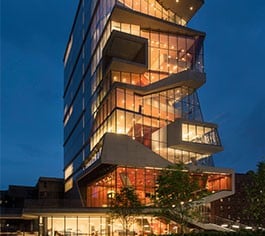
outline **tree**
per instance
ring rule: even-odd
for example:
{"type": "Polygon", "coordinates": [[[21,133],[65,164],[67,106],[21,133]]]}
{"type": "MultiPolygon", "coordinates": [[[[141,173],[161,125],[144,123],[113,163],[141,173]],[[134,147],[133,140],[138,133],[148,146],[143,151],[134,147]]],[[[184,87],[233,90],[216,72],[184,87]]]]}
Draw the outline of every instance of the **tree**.
{"type": "Polygon", "coordinates": [[[156,189],[155,200],[156,206],[160,208],[160,214],[165,217],[169,219],[178,222],[182,228],[180,230],[183,235],[184,231],[184,228],[187,218],[194,218],[192,211],[195,201],[197,201],[207,194],[207,190],[201,190],[201,187],[199,183],[199,180],[206,182],[205,176],[200,179],[194,176],[185,168],[184,164],[176,164],[161,171],[160,175],[158,176],[156,189]]]}
{"type": "Polygon", "coordinates": [[[142,210],[142,206],[134,189],[131,187],[126,186],[121,189],[120,192],[115,194],[114,197],[111,202],[110,214],[112,218],[117,219],[119,219],[123,227],[124,232],[127,234],[131,225],[134,223],[135,216],[141,214],[142,210]]]}
{"type": "Polygon", "coordinates": [[[251,176],[251,180],[250,183],[246,185],[245,189],[247,201],[248,203],[245,212],[250,221],[254,222],[258,225],[255,226],[265,227],[265,217],[264,219],[265,213],[265,161],[263,161],[258,163],[256,172],[251,172],[247,173],[251,176]]]}

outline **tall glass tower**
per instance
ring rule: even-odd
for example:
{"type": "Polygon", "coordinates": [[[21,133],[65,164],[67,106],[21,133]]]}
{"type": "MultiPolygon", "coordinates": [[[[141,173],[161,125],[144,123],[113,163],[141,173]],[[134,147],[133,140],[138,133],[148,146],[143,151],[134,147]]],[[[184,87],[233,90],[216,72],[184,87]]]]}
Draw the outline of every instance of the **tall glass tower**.
{"type": "MultiPolygon", "coordinates": [[[[154,186],[141,189],[142,184],[134,175],[146,183],[155,184],[148,176],[148,170],[152,170],[155,177],[157,168],[163,168],[169,164],[181,162],[195,166],[212,165],[211,160],[212,155],[223,150],[217,130],[217,124],[205,122],[202,115],[197,91],[207,80],[204,72],[203,47],[205,33],[186,27],[189,21],[203,4],[204,0],[80,0],[64,57],[65,74],[64,81],[64,166],[65,192],[70,196],[79,195],[84,206],[101,207],[108,206],[108,197],[122,185],[133,185],[142,199],[148,205],[148,195],[154,186]]],[[[207,178],[214,191],[223,189],[231,190],[231,173],[219,173],[212,168],[212,178],[207,178]]]]}

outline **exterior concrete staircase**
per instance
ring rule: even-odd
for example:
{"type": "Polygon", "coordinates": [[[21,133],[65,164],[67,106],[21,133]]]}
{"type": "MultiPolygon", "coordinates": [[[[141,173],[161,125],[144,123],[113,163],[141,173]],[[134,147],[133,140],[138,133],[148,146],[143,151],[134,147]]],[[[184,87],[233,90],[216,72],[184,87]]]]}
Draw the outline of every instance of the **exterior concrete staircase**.
{"type": "Polygon", "coordinates": [[[232,232],[236,231],[229,228],[223,227],[220,225],[219,225],[212,223],[204,223],[196,221],[191,219],[187,219],[187,221],[188,223],[201,229],[208,230],[218,231],[225,232],[232,232]]]}

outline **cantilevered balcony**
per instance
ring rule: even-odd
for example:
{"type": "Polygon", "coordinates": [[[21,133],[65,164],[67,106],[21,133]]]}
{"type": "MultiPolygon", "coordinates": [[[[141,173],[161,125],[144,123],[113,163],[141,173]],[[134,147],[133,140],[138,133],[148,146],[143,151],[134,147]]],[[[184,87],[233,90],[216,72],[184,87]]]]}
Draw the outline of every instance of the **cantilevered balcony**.
{"type": "Polygon", "coordinates": [[[188,151],[195,153],[199,153],[208,156],[223,150],[218,133],[216,124],[203,122],[186,120],[181,118],[177,118],[174,122],[152,133],[152,139],[158,139],[163,142],[167,143],[167,147],[172,149],[188,151]]]}
{"type": "Polygon", "coordinates": [[[177,119],[172,123],[167,126],[167,143],[168,147],[172,148],[181,149],[189,151],[207,154],[211,155],[212,154],[219,152],[223,150],[218,133],[216,124],[203,122],[191,121],[181,119],[177,119]]]}
{"type": "MultiPolygon", "coordinates": [[[[132,90],[136,93],[143,96],[171,89],[178,87],[187,87],[193,89],[197,89],[201,87],[206,81],[206,74],[201,72],[190,70],[186,70],[175,74],[171,74],[171,75],[164,79],[148,85],[146,86],[141,86],[129,84],[118,82],[115,83],[114,87],[124,88],[132,90]]],[[[190,92],[194,93],[194,90],[190,90],[190,92]]],[[[185,94],[188,95],[190,94],[185,94]]]]}
{"type": "Polygon", "coordinates": [[[98,144],[90,154],[83,164],[83,171],[77,179],[78,188],[83,200],[86,199],[87,190],[86,186],[94,180],[100,178],[116,168],[117,166],[121,166],[143,168],[149,167],[150,168],[164,168],[171,164],[166,160],[142,144],[133,139],[126,135],[111,133],[106,133],[98,144]]]}
{"type": "MultiPolygon", "coordinates": [[[[188,36],[198,36],[205,37],[205,33],[201,31],[196,30],[180,25],[161,19],[135,11],[129,8],[127,8],[117,5],[115,5],[111,15],[111,20],[114,21],[121,22],[125,22],[128,24],[132,24],[141,26],[142,29],[148,29],[156,31],[158,30],[164,32],[168,32],[176,34],[182,34],[188,36]]],[[[195,12],[193,10],[192,16],[195,12]]],[[[186,2],[184,0],[179,0],[186,2]]]]}
{"type": "Polygon", "coordinates": [[[117,70],[127,72],[133,72],[142,73],[148,70],[148,40],[144,38],[113,30],[104,48],[103,53],[104,61],[103,65],[105,73],[110,70],[117,70]]]}

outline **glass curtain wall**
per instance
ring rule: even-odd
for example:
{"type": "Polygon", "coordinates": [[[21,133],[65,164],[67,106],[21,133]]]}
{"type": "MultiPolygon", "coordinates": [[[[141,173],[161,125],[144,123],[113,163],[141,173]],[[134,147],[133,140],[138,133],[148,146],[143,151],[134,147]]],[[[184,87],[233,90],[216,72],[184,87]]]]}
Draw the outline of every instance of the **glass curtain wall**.
{"type": "MultiPolygon", "coordinates": [[[[119,167],[99,180],[97,180],[89,184],[87,190],[87,207],[108,207],[111,205],[111,201],[115,194],[120,191],[122,187],[128,186],[135,190],[136,195],[137,194],[138,198],[143,205],[148,206],[153,204],[152,197],[155,192],[156,181],[159,174],[159,170],[152,168],[143,168],[123,167],[119,167]]],[[[194,173],[191,173],[192,178],[197,178],[202,190],[207,189],[208,191],[215,192],[232,189],[231,182],[231,175],[229,174],[211,173],[213,174],[202,173],[198,174],[194,173]]]]}
{"type": "Polygon", "coordinates": [[[110,15],[115,3],[119,3],[138,11],[163,19],[183,24],[179,18],[168,10],[163,9],[157,1],[152,0],[126,1],[104,0],[96,1],[90,6],[90,1],[82,0],[69,42],[65,60],[65,114],[64,118],[65,136],[64,150],[65,154],[65,165],[67,189],[71,189],[73,185],[72,178],[77,174],[77,170],[106,132],[125,134],[149,148],[171,162],[190,162],[193,158],[200,159],[207,156],[201,154],[167,148],[167,144],[159,139],[159,135],[152,135],[178,118],[185,116],[197,120],[202,120],[199,104],[195,90],[185,87],[180,87],[144,96],[136,93],[132,89],[114,88],[116,83],[130,84],[135,86],[144,87],[164,79],[172,74],[181,72],[190,69],[203,72],[203,37],[168,33],[142,29],[140,25],[128,24],[111,20],[110,15]],[[148,55],[149,63],[147,73],[136,73],[120,71],[111,71],[107,74],[103,74],[102,67],[102,52],[113,29],[148,39],[148,55]],[[87,107],[91,107],[91,111],[85,111],[87,107]]]}
{"type": "Polygon", "coordinates": [[[100,59],[100,52],[104,45],[104,40],[100,40],[105,29],[111,12],[115,4],[115,0],[101,0],[99,1],[81,0],[79,4],[76,16],[70,36],[64,60],[65,69],[64,90],[64,154],[65,158],[64,161],[65,171],[71,165],[74,167],[70,174],[65,174],[66,178],[66,190],[71,190],[74,176],[76,176],[82,162],[87,154],[90,150],[90,143],[88,140],[92,125],[91,116],[91,112],[85,112],[85,107],[90,107],[91,101],[91,75],[98,73],[97,68],[97,64],[100,59]]]}
{"type": "MultiPolygon", "coordinates": [[[[123,226],[119,220],[112,220],[108,218],[105,214],[104,216],[63,216],[59,217],[51,216],[47,217],[47,234],[51,236],[55,235],[80,235],[87,236],[92,235],[97,236],[116,236],[125,235],[125,232],[123,232],[123,226]]],[[[156,217],[146,216],[139,216],[135,218],[135,219],[129,230],[128,235],[152,235],[150,234],[158,235],[170,233],[178,233],[178,224],[164,220],[156,217]]]]}
{"type": "Polygon", "coordinates": [[[182,25],[186,25],[186,21],[178,16],[170,10],[168,10],[164,8],[160,5],[158,1],[152,0],[118,0],[117,2],[124,6],[139,12],[159,18],[164,20],[182,25]]]}
{"type": "MultiPolygon", "coordinates": [[[[151,60],[149,63],[150,70],[154,71],[158,71],[163,74],[166,75],[180,72],[184,70],[189,69],[197,70],[202,72],[204,68],[203,67],[203,54],[202,56],[203,48],[203,40],[202,36],[191,36],[161,32],[152,31],[143,29],[141,29],[139,25],[128,24],[115,21],[111,21],[111,31],[114,30],[123,32],[142,37],[148,39],[149,53],[149,57],[151,60]]],[[[151,84],[157,80],[152,81],[151,79],[151,84]]],[[[143,84],[144,87],[147,84],[143,84]]]]}
{"type": "MultiPolygon", "coordinates": [[[[148,72],[140,74],[118,71],[110,71],[107,75],[103,75],[100,63],[92,77],[92,110],[93,128],[90,142],[92,150],[106,132],[112,132],[126,134],[152,149],[151,133],[165,126],[169,123],[180,117],[187,117],[192,115],[195,120],[202,120],[197,95],[193,90],[185,87],[175,89],[147,96],[141,96],[136,94],[131,90],[120,88],[110,90],[114,83],[118,82],[143,87],[168,77],[171,73],[177,73],[189,69],[203,70],[202,40],[198,37],[191,37],[179,35],[175,35],[158,32],[141,30],[139,26],[111,21],[102,38],[103,38],[104,46],[111,30],[117,30],[143,37],[148,39],[149,49],[148,57],[151,58],[148,72]],[[188,105],[190,109],[186,111],[188,105]],[[119,109],[114,112],[118,107],[119,109]],[[183,99],[187,97],[185,101],[183,99]],[[189,99],[195,97],[195,99],[189,99]]],[[[173,162],[182,160],[186,162],[195,157],[201,158],[206,156],[179,150],[171,150],[166,148],[166,144],[161,144],[157,145],[153,142],[155,151],[173,162]]],[[[102,55],[95,62],[99,61],[102,55]]],[[[158,142],[160,140],[152,140],[158,142]]]]}
{"type": "Polygon", "coordinates": [[[109,227],[108,224],[108,218],[105,216],[88,216],[84,217],[80,216],[64,216],[60,217],[48,217],[47,220],[47,227],[48,235],[52,236],[55,235],[55,236],[62,235],[111,235],[108,231],[109,227]]]}
{"type": "MultiPolygon", "coordinates": [[[[207,156],[201,154],[167,148],[165,141],[160,140],[161,135],[159,135],[160,130],[168,124],[181,117],[186,114],[182,107],[187,107],[187,102],[181,102],[185,96],[195,96],[193,90],[186,87],[179,87],[177,88],[145,96],[139,95],[132,90],[121,88],[112,89],[98,107],[97,106],[98,96],[96,96],[92,106],[94,121],[93,129],[91,139],[91,147],[93,148],[100,140],[106,132],[125,134],[131,137],[173,163],[181,161],[185,162],[190,162],[192,158],[199,159],[203,158],[207,156]]],[[[194,100],[190,99],[191,104],[188,105],[193,108],[194,112],[201,109],[198,104],[194,104],[194,100]]],[[[197,120],[201,120],[200,116],[197,120]]]]}
{"type": "Polygon", "coordinates": [[[122,83],[135,85],[143,87],[163,79],[173,73],[177,73],[189,69],[196,70],[203,72],[202,40],[199,36],[193,37],[168,34],[150,31],[143,31],[139,32],[140,26],[111,21],[111,27],[107,26],[101,41],[104,44],[98,48],[100,48],[99,53],[95,53],[93,60],[95,60],[94,64],[98,65],[98,69],[92,76],[92,93],[103,99],[106,94],[106,87],[109,89],[110,83],[120,82],[122,83]],[[110,35],[110,30],[118,30],[132,34],[138,35],[141,34],[141,36],[148,39],[149,50],[148,57],[151,61],[149,59],[149,71],[141,74],[118,71],[113,71],[107,75],[102,75],[102,68],[99,62],[102,56],[102,49],[110,35]],[[99,94],[97,90],[101,89],[104,87],[103,93],[99,94]],[[97,59],[95,55],[100,55],[97,59]],[[109,80],[109,76],[111,76],[111,82],[109,80]],[[99,85],[101,81],[103,84],[99,85]],[[102,80],[104,76],[104,82],[102,80]]]}
{"type": "Polygon", "coordinates": [[[119,192],[121,188],[127,186],[132,187],[135,191],[141,203],[147,206],[151,204],[151,197],[154,193],[156,180],[158,174],[158,170],[154,169],[122,167],[118,167],[117,169],[112,172],[108,174],[103,178],[94,182],[88,186],[87,191],[87,207],[106,207],[110,206],[112,198],[113,198],[115,193],[119,192]]]}
{"type": "MultiPolygon", "coordinates": [[[[202,39],[198,36],[195,37],[170,34],[152,31],[141,30],[139,25],[126,24],[114,21],[110,21],[105,28],[102,38],[98,43],[92,61],[92,115],[93,128],[90,143],[92,149],[102,137],[105,132],[113,132],[126,134],[139,141],[151,148],[151,133],[160,128],[165,126],[176,118],[183,116],[183,104],[180,99],[186,97],[192,92],[187,88],[178,88],[178,93],[182,92],[181,96],[174,95],[175,101],[170,97],[169,93],[177,93],[173,91],[168,91],[163,94],[156,94],[143,97],[135,95],[133,91],[125,90],[121,88],[114,91],[110,91],[112,86],[115,82],[119,82],[143,87],[168,77],[171,73],[177,73],[189,69],[203,71],[202,39]],[[112,30],[117,30],[147,38],[149,47],[148,58],[150,58],[148,72],[140,74],[118,71],[112,71],[105,75],[102,74],[102,67],[100,62],[102,57],[102,50],[112,30]],[[173,100],[171,106],[168,105],[166,99],[173,100]],[[113,112],[114,108],[121,108],[121,110],[113,112]],[[125,112],[124,110],[132,111],[133,113],[125,112]],[[180,102],[178,105],[176,101],[180,102]]],[[[164,156],[168,159],[175,160],[175,150],[170,150],[162,151],[164,156]],[[168,153],[171,153],[171,158],[167,157],[168,153]]],[[[191,107],[199,107],[199,104],[190,104],[191,107]]],[[[188,153],[190,152],[178,151],[182,153],[188,153]]],[[[202,155],[193,154],[197,157],[202,155]]]]}

